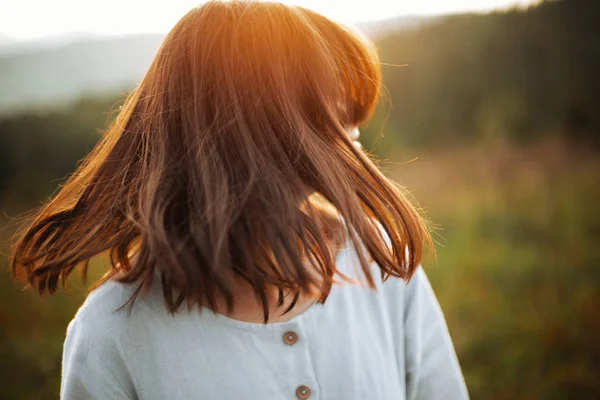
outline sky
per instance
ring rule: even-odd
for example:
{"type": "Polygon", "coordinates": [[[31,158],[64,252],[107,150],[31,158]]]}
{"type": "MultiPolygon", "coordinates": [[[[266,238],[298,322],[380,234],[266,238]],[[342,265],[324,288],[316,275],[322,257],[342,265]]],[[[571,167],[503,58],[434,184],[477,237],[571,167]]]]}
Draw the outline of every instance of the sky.
{"type": "MultiPolygon", "coordinates": [[[[115,35],[138,33],[159,33],[166,32],[190,9],[199,4],[200,0],[32,0],[0,0],[0,39],[30,40],[43,39],[49,37],[88,34],[115,35]]],[[[376,20],[401,15],[430,15],[468,11],[485,11],[498,8],[506,8],[538,2],[535,0],[285,0],[281,2],[300,5],[314,10],[340,22],[351,23],[376,20]]]]}

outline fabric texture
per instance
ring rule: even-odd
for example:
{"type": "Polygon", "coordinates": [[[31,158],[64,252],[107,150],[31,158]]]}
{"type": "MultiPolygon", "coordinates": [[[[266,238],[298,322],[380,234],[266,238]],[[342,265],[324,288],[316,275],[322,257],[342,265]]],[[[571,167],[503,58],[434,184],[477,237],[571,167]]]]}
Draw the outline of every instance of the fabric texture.
{"type": "MultiPolygon", "coordinates": [[[[116,311],[133,293],[134,287],[110,281],[102,285],[91,293],[68,326],[63,355],[61,399],[126,399],[279,400],[303,398],[330,400],[403,400],[468,399],[468,394],[442,312],[423,269],[419,267],[409,284],[393,278],[377,283],[377,291],[358,285],[335,285],[324,305],[315,304],[289,321],[265,324],[238,321],[203,309],[183,310],[173,315],[167,311],[158,281],[146,296],[138,298],[130,314],[126,310],[116,311]]],[[[337,268],[351,276],[359,277],[357,252],[347,245],[337,256],[337,268]]],[[[373,264],[375,278],[381,276],[373,264]]]]}

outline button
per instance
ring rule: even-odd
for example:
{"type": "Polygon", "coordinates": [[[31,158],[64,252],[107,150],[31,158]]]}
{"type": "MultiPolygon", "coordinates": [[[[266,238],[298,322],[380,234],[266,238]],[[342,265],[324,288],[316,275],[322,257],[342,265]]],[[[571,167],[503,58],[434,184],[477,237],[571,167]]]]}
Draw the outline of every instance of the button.
{"type": "Polygon", "coordinates": [[[294,345],[298,340],[298,335],[296,332],[292,331],[288,331],[284,333],[283,338],[284,342],[289,345],[294,345]]]}
{"type": "Polygon", "coordinates": [[[296,390],[296,394],[297,398],[302,399],[308,399],[311,395],[311,389],[308,387],[304,385],[300,385],[296,390]]]}

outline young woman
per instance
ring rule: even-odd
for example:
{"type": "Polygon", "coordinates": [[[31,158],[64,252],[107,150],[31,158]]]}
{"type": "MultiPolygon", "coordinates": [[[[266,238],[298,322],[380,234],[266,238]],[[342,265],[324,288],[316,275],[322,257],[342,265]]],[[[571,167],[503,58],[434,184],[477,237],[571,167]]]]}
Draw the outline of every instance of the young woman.
{"type": "Polygon", "coordinates": [[[442,313],[420,264],[424,246],[430,241],[426,225],[408,199],[376,167],[356,143],[357,126],[368,119],[380,91],[380,73],[376,51],[367,41],[341,26],[307,9],[274,3],[233,1],[208,3],[188,12],[169,33],[143,80],[128,99],[96,148],[22,233],[12,260],[14,274],[42,292],[54,292],[78,265],[86,266],[92,256],[110,253],[111,269],[93,290],[68,327],[64,348],[61,395],[62,399],[220,399],[465,399],[467,392],[442,313]]]}

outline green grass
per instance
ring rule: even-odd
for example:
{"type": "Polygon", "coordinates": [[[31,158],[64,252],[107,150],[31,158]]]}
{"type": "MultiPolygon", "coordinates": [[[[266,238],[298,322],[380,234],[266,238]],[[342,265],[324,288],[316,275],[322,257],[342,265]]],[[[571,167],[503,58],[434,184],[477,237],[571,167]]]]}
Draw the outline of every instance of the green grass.
{"type": "MultiPolygon", "coordinates": [[[[525,148],[500,145],[425,152],[408,151],[395,157],[395,162],[418,157],[413,163],[386,167],[392,177],[409,188],[440,229],[436,231],[437,260],[430,258],[423,262],[445,312],[466,379],[473,399],[591,399],[600,397],[600,254],[600,157],[555,139],[525,148]]],[[[58,396],[61,352],[66,326],[85,297],[85,288],[74,279],[72,293],[60,293],[42,299],[12,283],[4,267],[0,275],[0,361],[0,398],[21,399],[53,398],[58,396]]],[[[92,269],[98,274],[103,267],[98,263],[92,269]]]]}
{"type": "Polygon", "coordinates": [[[600,159],[581,148],[570,147],[559,141],[549,142],[524,149],[504,147],[477,148],[427,155],[397,171],[397,178],[415,189],[413,193],[428,210],[431,218],[441,226],[437,260],[424,263],[446,315],[472,397],[478,399],[591,399],[600,397],[600,273],[600,159]]]}

